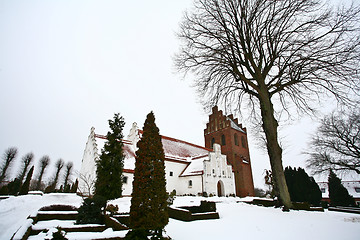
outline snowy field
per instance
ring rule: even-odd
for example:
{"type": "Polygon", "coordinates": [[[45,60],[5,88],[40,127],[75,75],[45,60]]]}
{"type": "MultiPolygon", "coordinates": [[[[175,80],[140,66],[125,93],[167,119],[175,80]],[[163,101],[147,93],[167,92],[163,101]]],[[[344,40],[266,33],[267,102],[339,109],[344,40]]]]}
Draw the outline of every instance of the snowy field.
{"type": "MultiPolygon", "coordinates": [[[[297,211],[283,212],[279,209],[254,206],[238,201],[244,199],[234,198],[222,198],[214,197],[205,199],[217,202],[217,210],[220,215],[220,219],[189,222],[184,222],[171,219],[165,229],[167,234],[175,240],[188,239],[273,239],[279,240],[284,239],[298,240],[309,239],[332,239],[351,240],[360,239],[360,215],[347,213],[331,212],[313,212],[297,211]]],[[[32,195],[13,197],[4,200],[0,200],[0,240],[9,239],[22,225],[26,224],[26,219],[29,215],[34,213],[43,206],[55,204],[64,204],[73,205],[77,207],[81,205],[82,199],[74,194],[46,194],[42,196],[32,195]]],[[[177,197],[174,202],[174,206],[182,206],[199,205],[203,197],[177,197]]],[[[125,197],[111,202],[119,205],[119,212],[125,212],[129,211],[130,205],[130,198],[125,197]]],[[[78,235],[79,238],[87,239],[86,237],[78,235]]],[[[78,239],[74,235],[70,239],[78,239]]]]}

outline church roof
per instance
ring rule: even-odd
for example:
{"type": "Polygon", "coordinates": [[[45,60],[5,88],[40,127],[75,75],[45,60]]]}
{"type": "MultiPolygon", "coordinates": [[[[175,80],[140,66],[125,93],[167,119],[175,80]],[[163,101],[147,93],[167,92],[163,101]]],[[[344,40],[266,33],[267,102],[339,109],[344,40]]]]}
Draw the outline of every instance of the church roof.
{"type": "MultiPolygon", "coordinates": [[[[171,161],[185,164],[189,164],[181,175],[181,176],[185,176],[196,175],[202,174],[203,167],[202,162],[205,158],[208,158],[208,153],[213,150],[177,139],[165,136],[161,136],[162,138],[162,142],[165,155],[165,161],[171,161]]],[[[125,157],[124,164],[124,170],[130,172],[135,169],[135,164],[136,150],[132,142],[128,140],[122,140],[124,147],[124,153],[125,157]]],[[[102,149],[106,139],[106,136],[95,134],[95,138],[98,138],[97,143],[100,149],[102,149]]],[[[142,130],[138,130],[140,135],[142,135],[142,130]]]]}

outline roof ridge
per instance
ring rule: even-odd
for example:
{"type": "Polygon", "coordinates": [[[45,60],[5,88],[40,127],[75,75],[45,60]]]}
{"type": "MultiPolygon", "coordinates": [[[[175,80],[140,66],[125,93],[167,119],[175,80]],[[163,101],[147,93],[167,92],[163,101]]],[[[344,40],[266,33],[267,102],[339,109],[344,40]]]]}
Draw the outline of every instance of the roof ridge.
{"type": "MultiPolygon", "coordinates": [[[[194,147],[200,148],[204,150],[210,151],[210,152],[214,150],[195,144],[182,140],[166,136],[162,135],[160,135],[162,139],[166,139],[168,140],[182,143],[187,144],[194,147]]],[[[139,129],[139,131],[142,135],[143,132],[144,131],[139,129]]]]}

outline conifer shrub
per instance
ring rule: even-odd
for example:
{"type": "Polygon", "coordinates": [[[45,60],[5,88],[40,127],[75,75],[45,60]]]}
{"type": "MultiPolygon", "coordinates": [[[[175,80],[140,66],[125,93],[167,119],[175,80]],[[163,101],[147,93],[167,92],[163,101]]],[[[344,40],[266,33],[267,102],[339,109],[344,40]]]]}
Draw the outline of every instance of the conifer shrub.
{"type": "Polygon", "coordinates": [[[307,202],[315,206],[320,206],[320,202],[322,198],[322,195],[319,187],[315,181],[313,177],[309,177],[305,170],[299,167],[298,169],[289,167],[287,167],[284,172],[289,192],[291,199],[291,201],[296,202],[307,202]]]}
{"type": "Polygon", "coordinates": [[[21,195],[25,195],[28,194],[30,186],[30,182],[33,174],[34,168],[34,166],[32,166],[32,167],[28,173],[25,181],[23,185],[21,186],[19,194],[21,195]]]}
{"type": "Polygon", "coordinates": [[[117,113],[114,116],[113,120],[109,120],[109,126],[111,130],[107,133],[106,137],[107,141],[105,143],[104,147],[101,152],[100,158],[96,162],[96,174],[95,191],[95,195],[99,195],[104,196],[107,200],[114,199],[118,198],[122,196],[122,177],[124,162],[123,144],[121,140],[123,137],[122,131],[125,124],[124,118],[117,113]]]}
{"type": "Polygon", "coordinates": [[[125,240],[148,240],[148,237],[146,237],[150,234],[148,230],[142,229],[134,229],[130,231],[126,234],[125,240]]]}
{"type": "Polygon", "coordinates": [[[54,232],[53,232],[52,236],[52,240],[67,240],[67,238],[65,236],[66,233],[59,227],[57,227],[58,231],[54,232]]]}
{"type": "Polygon", "coordinates": [[[80,206],[78,210],[78,214],[76,222],[78,224],[88,224],[92,223],[97,224],[103,224],[104,222],[104,210],[106,206],[106,200],[103,196],[96,195],[92,198],[85,198],[82,205],[80,206]]]}
{"type": "Polygon", "coordinates": [[[144,124],[142,139],[137,143],[138,150],[136,151],[135,174],[134,172],[133,188],[130,211],[130,226],[134,232],[129,234],[140,238],[144,232],[143,229],[146,229],[145,233],[151,234],[154,239],[162,237],[162,230],[167,224],[169,220],[168,213],[168,195],[166,191],[165,166],[164,164],[165,156],[158,128],[155,123],[155,117],[152,112],[147,115],[147,118],[144,124]]]}
{"type": "Polygon", "coordinates": [[[342,185],[341,181],[331,169],[330,172],[328,179],[329,191],[330,205],[333,206],[342,206],[346,207],[351,206],[355,206],[355,202],[353,197],[349,194],[346,188],[342,185]]]}

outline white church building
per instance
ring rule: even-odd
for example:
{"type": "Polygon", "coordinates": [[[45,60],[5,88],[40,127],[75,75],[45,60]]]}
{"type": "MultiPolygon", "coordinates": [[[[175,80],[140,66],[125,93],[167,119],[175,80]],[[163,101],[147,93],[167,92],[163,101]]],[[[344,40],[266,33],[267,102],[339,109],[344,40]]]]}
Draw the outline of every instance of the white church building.
{"type": "MultiPolygon", "coordinates": [[[[169,193],[176,189],[176,195],[196,195],[206,193],[210,195],[222,196],[235,195],[235,180],[232,166],[227,163],[226,155],[221,154],[221,146],[214,143],[213,150],[180,140],[164,136],[162,136],[162,142],[165,155],[166,188],[169,193]]],[[[96,161],[99,157],[103,146],[106,140],[106,136],[100,135],[95,133],[95,129],[91,128],[84,152],[79,178],[79,193],[86,195],[93,194],[96,175],[96,161]]],[[[124,153],[125,157],[124,161],[123,182],[123,196],[129,196],[132,192],[132,184],[135,166],[136,146],[142,135],[142,130],[139,129],[136,123],[134,123],[126,140],[122,140],[124,147],[124,153]]]]}

